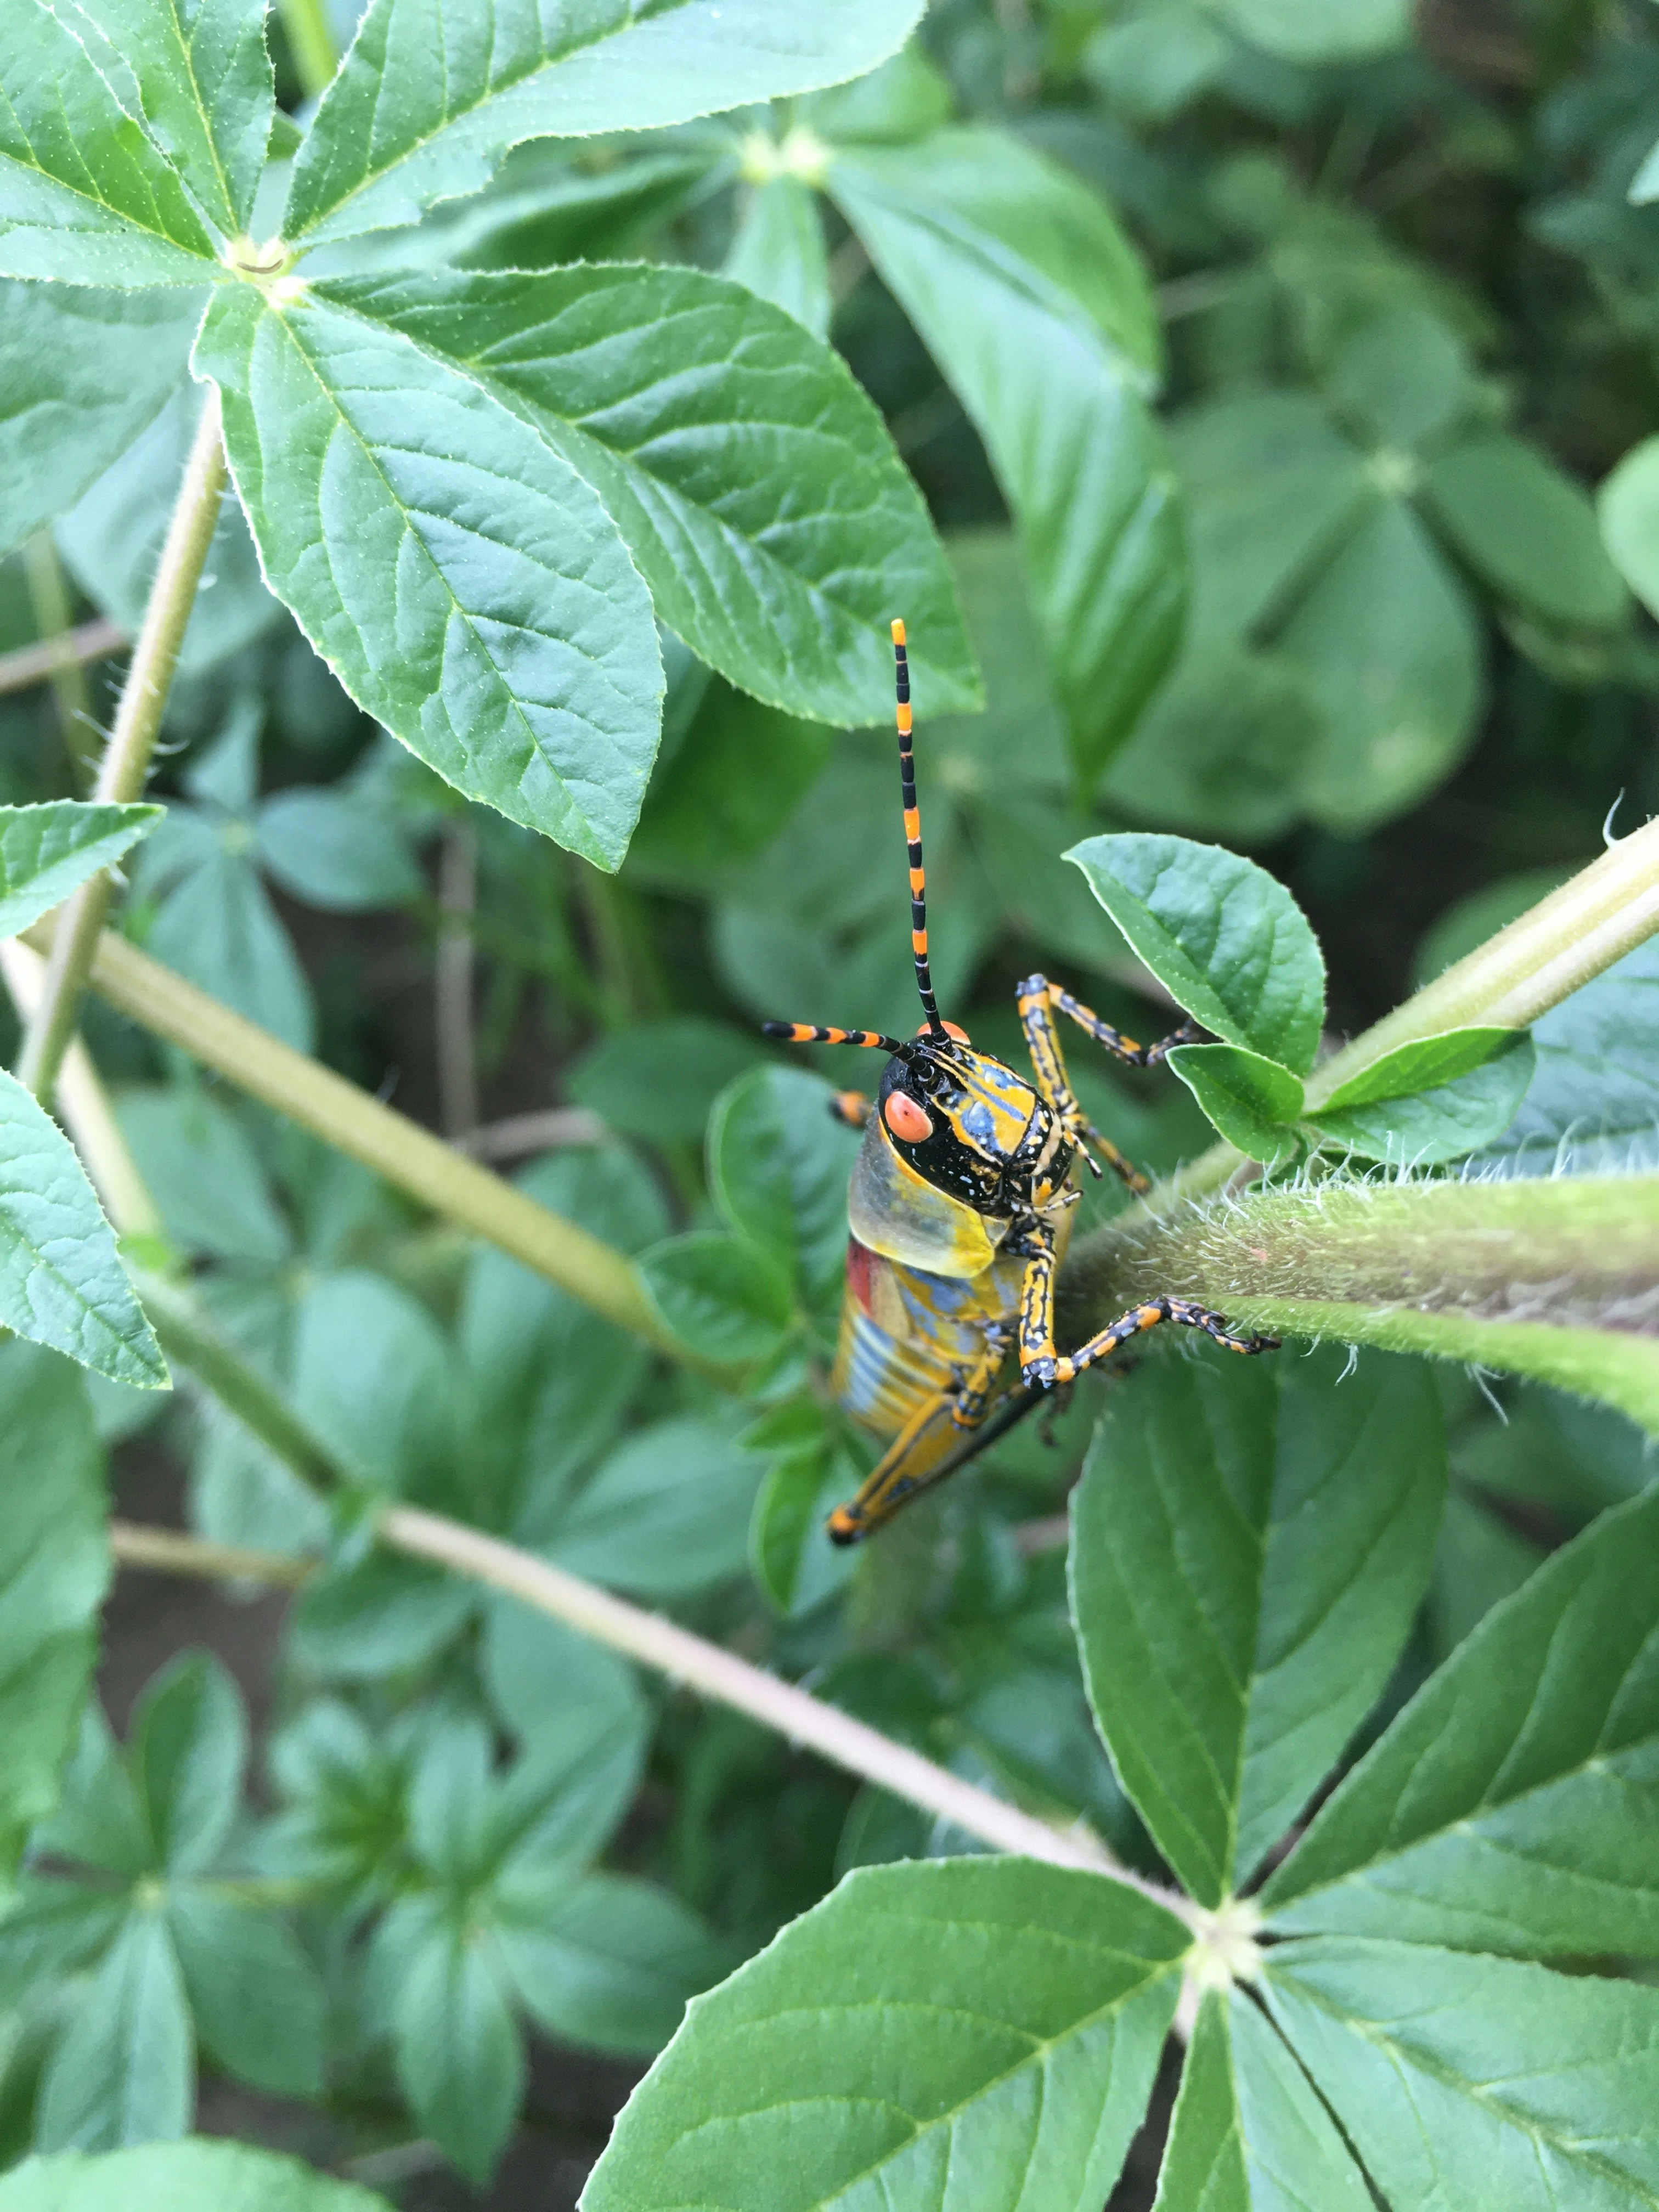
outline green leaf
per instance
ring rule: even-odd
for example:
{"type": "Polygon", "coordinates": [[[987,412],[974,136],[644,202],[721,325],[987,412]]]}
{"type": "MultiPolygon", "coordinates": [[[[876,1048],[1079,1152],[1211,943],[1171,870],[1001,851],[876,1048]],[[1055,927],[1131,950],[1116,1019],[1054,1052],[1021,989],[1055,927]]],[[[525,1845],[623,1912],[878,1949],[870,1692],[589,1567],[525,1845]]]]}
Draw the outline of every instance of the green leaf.
{"type": "Polygon", "coordinates": [[[1007,135],[981,129],[940,131],[917,149],[837,153],[827,186],[978,428],[1016,520],[1079,780],[1091,787],[1168,667],[1179,639],[1187,567],[1172,467],[1144,397],[1157,365],[1157,331],[1144,270],[1103,205],[1087,188],[1007,135]]]}
{"type": "Polygon", "coordinates": [[[757,1036],[699,1016],[681,1016],[640,1023],[602,1036],[573,1063],[565,1079],[567,1095],[620,1133],[659,1144],[701,1140],[714,1100],[745,1071],[770,1056],[757,1036]]]}
{"type": "Polygon", "coordinates": [[[1072,1603],[1090,1696],[1119,1775],[1166,1856],[1200,1901],[1213,1905],[1243,1882],[1317,1790],[1389,1677],[1427,1584],[1445,1492],[1445,1452],[1437,1396],[1426,1369],[1409,1361],[1364,1353],[1345,1380],[1344,1352],[1333,1345],[1302,1358],[1159,1360],[1109,1401],[1073,1504],[1072,1603]]]}
{"type": "Polygon", "coordinates": [[[471,383],[386,330],[304,296],[277,312],[243,287],[216,301],[197,343],[197,368],[221,383],[228,458],[270,580],[356,702],[456,787],[611,869],[621,861],[658,739],[663,678],[647,594],[596,496],[535,434],[471,383]]]}
{"type": "Polygon", "coordinates": [[[95,805],[61,800],[26,806],[0,806],[0,939],[16,936],[90,876],[112,865],[161,818],[162,809],[151,805],[95,805]]]}
{"type": "Polygon", "coordinates": [[[798,177],[781,173],[751,188],[722,273],[782,309],[821,341],[828,337],[832,307],[825,244],[814,191],[798,177]]]}
{"type": "MultiPolygon", "coordinates": [[[[1604,482],[1597,496],[1598,519],[1605,549],[1627,584],[1652,614],[1659,615],[1659,435],[1644,440],[1627,453],[1604,482]]],[[[1650,158],[1656,185],[1659,185],[1659,167],[1650,158]]]]}
{"type": "Polygon", "coordinates": [[[1372,1062],[1330,1093],[1319,1112],[1397,1099],[1437,1088],[1506,1053],[1512,1046],[1517,1033],[1510,1028],[1472,1026],[1451,1030],[1407,1042],[1372,1062]]]}
{"type": "Polygon", "coordinates": [[[711,1424],[691,1417],[660,1421],[637,1431],[605,1461],[557,1526],[550,1547],[557,1562],[574,1572],[647,1596],[672,1595],[743,1573],[748,1523],[764,1462],[711,1424]]]}
{"type": "Polygon", "coordinates": [[[1415,1167],[1459,1158],[1494,1141],[1510,1127],[1534,1077],[1535,1057],[1532,1039],[1524,1032],[1465,1029],[1421,1042],[1436,1050],[1418,1062],[1411,1059],[1422,1047],[1408,1044],[1353,1079],[1309,1118],[1328,1139],[1363,1157],[1415,1167]],[[1394,1091],[1373,1099],[1347,1099],[1342,1094],[1366,1089],[1371,1078],[1391,1085],[1431,1073],[1436,1057],[1454,1066],[1487,1041],[1484,1060],[1468,1072],[1401,1094],[1394,1091]]]}
{"type": "Polygon", "coordinates": [[[640,1279],[656,1314],[678,1340],[701,1359],[733,1365],[763,1359],[776,1348],[794,1317],[790,1279],[777,1261],[742,1237],[717,1231],[693,1231],[651,1248],[636,1262],[640,1279]]]}
{"type": "Polygon", "coordinates": [[[1659,1951],[1659,1863],[1653,1854],[1659,1690],[1650,1660],[1659,1622],[1651,1547],[1659,1531],[1659,1495],[1650,1493],[1608,1513],[1547,1562],[1522,1589],[1495,1606],[1347,1778],[1262,1893],[1276,1929],[1397,1936],[1485,1949],[1597,1953],[1659,1951]]]}
{"type": "Polygon", "coordinates": [[[1167,122],[1224,77],[1235,50],[1224,28],[1182,0],[1156,0],[1105,23],[1090,37],[1082,58],[1085,72],[1111,106],[1140,121],[1167,122]]]}
{"type": "Polygon", "coordinates": [[[125,1900],[117,1893],[101,1893],[81,1881],[67,1881],[25,1874],[9,1899],[0,1923],[0,2002],[11,2012],[25,2002],[31,1990],[56,1984],[81,1971],[104,1952],[118,1930],[125,1914],[125,1900]]]}
{"type": "Polygon", "coordinates": [[[314,2097],[321,2087],[325,1998],[318,1976],[295,1938],[277,1917],[192,1887],[180,1887],[168,1899],[168,1920],[197,2032],[214,2062],[237,2078],[276,2095],[314,2097]]]}
{"type": "Polygon", "coordinates": [[[213,243],[176,171],[123,108],[73,27],[43,0],[9,0],[0,24],[0,275],[118,287],[197,284],[223,276],[213,243]]]}
{"type": "Polygon", "coordinates": [[[1223,0],[1223,16],[1241,36],[1268,53],[1296,64],[1310,64],[1350,61],[1406,46],[1411,38],[1411,14],[1405,0],[1223,0]]]}
{"type": "Polygon", "coordinates": [[[413,902],[422,896],[425,884],[406,842],[383,812],[362,799],[336,789],[289,788],[266,800],[258,809],[255,826],[258,859],[289,894],[325,911],[356,913],[413,902]]]}
{"type": "Polygon", "coordinates": [[[1134,833],[1090,838],[1066,853],[1135,951],[1179,1003],[1205,1028],[1301,1074],[1313,1064],[1323,1016],[1324,964],[1311,930],[1291,894],[1263,870],[1235,854],[1173,836],[1134,833]]]}
{"type": "Polygon", "coordinates": [[[951,121],[954,100],[950,80],[919,42],[913,40],[867,74],[808,97],[798,111],[815,135],[836,144],[908,143],[934,131],[951,121]]]}
{"type": "Polygon", "coordinates": [[[330,2179],[294,2160],[239,2143],[201,2139],[87,2157],[75,2153],[28,2160],[0,2179],[0,2212],[387,2212],[386,2200],[355,2185],[330,2179]]]}
{"type": "Polygon", "coordinates": [[[817,88],[860,75],[902,46],[921,9],[914,0],[845,0],[833,10],[803,12],[786,0],[670,0],[644,14],[619,0],[588,0],[550,19],[536,0],[501,0],[488,21],[448,16],[430,0],[374,0],[298,156],[282,232],[290,240],[321,241],[415,220],[427,204],[478,190],[509,148],[526,140],[644,130],[817,88]]]}
{"type": "Polygon", "coordinates": [[[450,1349],[425,1304],[381,1274],[350,1268],[316,1282],[301,1306],[294,1352],[292,1390],[295,1409],[365,1482],[418,1495],[423,1481],[447,1474],[456,1455],[450,1349]]]}
{"type": "Polygon", "coordinates": [[[200,312],[199,300],[164,291],[127,293],[65,285],[0,282],[0,550],[9,550],[64,512],[123,452],[155,414],[179,380],[200,312]]]}
{"type": "Polygon", "coordinates": [[[1370,2212],[1370,2194],[1336,2127],[1292,2056],[1249,1997],[1237,1990],[1206,1997],[1192,2034],[1153,2212],[1267,2212],[1300,2207],[1316,2212],[1370,2212]]]}
{"type": "Polygon", "coordinates": [[[583,1862],[602,1849],[624,1816],[637,1789],[645,1757],[650,1715],[632,1668],[617,1655],[559,1623],[514,1601],[499,1599],[487,1613],[482,1653],[483,1673],[495,1712],[525,1747],[526,1768],[550,1794],[534,1818],[534,1849],[568,1862],[583,1862]]]}
{"type": "Polygon", "coordinates": [[[27,1831],[50,1814],[58,1797],[58,1777],[70,1750],[95,1656],[97,1615],[109,1578],[103,1457],[76,1370],[46,1352],[14,1342],[0,1347],[0,1427],[12,1476],[0,1525],[0,1879],[9,1882],[27,1831]]]}
{"type": "Polygon", "coordinates": [[[1356,835],[1406,808],[1443,780],[1473,742],[1482,699],[1480,638],[1467,593],[1411,509],[1399,500],[1385,500],[1325,563],[1276,641],[1282,652],[1305,668],[1327,717],[1328,738],[1304,783],[1304,801],[1316,818],[1341,835],[1356,835]]]}
{"type": "Polygon", "coordinates": [[[221,1662],[200,1653],[178,1658],[149,1685],[134,1715],[131,1757],[133,1776],[156,1865],[173,1874],[198,1874],[210,1866],[221,1853],[237,1815],[247,1750],[247,1722],[240,1692],[221,1662]]]}
{"type": "Polygon", "coordinates": [[[1369,319],[1340,351],[1326,380],[1326,392],[1337,411],[1368,440],[1374,441],[1397,463],[1401,451],[1443,435],[1474,408],[1479,392],[1466,348],[1439,316],[1419,305],[1403,305],[1369,319]]]}
{"type": "Polygon", "coordinates": [[[1532,1030],[1537,1071],[1515,1118],[1482,1162],[1518,1175],[1638,1173],[1659,1164],[1659,939],[1649,939],[1545,1014],[1532,1030]]]}
{"type": "Polygon", "coordinates": [[[0,1324],[33,1341],[46,1344],[113,1380],[152,1389],[167,1387],[167,1370],[119,1260],[115,1240],[76,1156],[57,1125],[15,1079],[0,1071],[0,1324]]]}
{"type": "Polygon", "coordinates": [[[830,1545],[823,1524],[832,1505],[857,1488],[864,1470],[851,1466],[846,1455],[828,1451],[819,1415],[820,1440],[782,1453],[774,1460],[757,1494],[749,1534],[749,1563],[757,1583],[779,1612],[787,1617],[809,1611],[850,1579],[855,1563],[848,1549],[830,1545]]]}
{"type": "MultiPolygon", "coordinates": [[[[38,1830],[32,1841],[37,1851],[92,1866],[123,1878],[124,1887],[153,1868],[153,1854],[131,1780],[99,1701],[95,1698],[82,1702],[72,1753],[62,1772],[61,1802],[38,1830]]],[[[73,1733],[73,1709],[65,1717],[73,1733]]]]}
{"type": "Polygon", "coordinates": [[[644,1881],[605,1872],[550,1883],[508,1870],[494,1895],[495,1948],[522,2002],[543,2027],[565,2043],[628,2054],[653,2055],[679,2027],[688,1999],[717,1977],[720,1970],[712,1942],[699,1918],[672,1895],[644,1881]]]}
{"type": "Polygon", "coordinates": [[[265,160],[275,104],[270,63],[265,50],[264,0],[71,0],[76,28],[94,60],[129,114],[142,118],[149,138],[177,170],[213,224],[228,238],[246,231],[265,160]]]}
{"type": "Polygon", "coordinates": [[[299,1051],[308,1052],[315,1042],[315,1015],[310,987],[290,939],[246,851],[240,847],[240,825],[235,825],[228,842],[216,843],[167,896],[144,935],[145,948],[153,957],[299,1051]]]}
{"type": "Polygon", "coordinates": [[[724,1984],[691,2005],[685,2024],[627,2105],[586,2190],[586,2212],[718,2202],[730,2212],[763,2212],[855,2203],[971,2204],[977,2212],[1042,2205],[1044,2212],[1095,2212],[1109,2191],[1145,2108],[1172,2012],[1187,1930],[1163,1910],[1100,1878],[1015,1859],[965,1860],[861,1869],[724,1984]]]}
{"type": "Polygon", "coordinates": [[[1648,2212],[1659,2166],[1659,1991],[1624,1982],[1564,1976],[1516,1960],[1468,1957],[1413,1944],[1333,1939],[1276,1946],[1263,1979],[1267,2005],[1355,2145],[1377,2188],[1393,2205],[1503,2208],[1503,2212],[1648,2212]]]}
{"type": "Polygon", "coordinates": [[[847,1187],[860,1139],[828,1110],[834,1092],[828,1083],[801,1070],[771,1066],[741,1078],[721,1094],[708,1130],[708,1179],[712,1195],[731,1226],[784,1266],[808,1298],[821,1298],[836,1290],[843,1266],[848,1236],[847,1187]]]}
{"type": "Polygon", "coordinates": [[[459,1929],[441,1922],[432,1927],[406,1963],[396,1999],[395,2045],[399,2081],[420,2125],[470,2179],[482,2185],[492,2172],[516,2119],[525,2081],[525,2057],[521,2037],[483,1948],[459,1929]]]}
{"type": "Polygon", "coordinates": [[[1237,1045],[1182,1045],[1168,1054],[1170,1069],[1188,1087],[1221,1135],[1249,1157],[1271,1164],[1295,1152],[1298,1140],[1291,1124],[1302,1115],[1304,1089],[1299,1078],[1275,1062],[1237,1045]]]}
{"type": "MultiPolygon", "coordinates": [[[[188,452],[205,394],[185,377],[136,438],[58,521],[55,536],[67,568],[96,606],[131,635],[139,630],[188,452]]],[[[180,651],[179,669],[187,674],[203,670],[240,650],[269,628],[281,611],[264,582],[245,517],[235,499],[223,501],[180,651]]]]}
{"type": "Polygon", "coordinates": [[[45,2070],[37,2115],[36,2140],[42,2151],[115,2148],[125,2143],[180,2137],[190,2127],[194,2102],[195,2073],[191,2025],[181,1975],[165,1920],[156,1912],[134,1910],[94,1977],[83,1990],[45,2070]]]}
{"type": "Polygon", "coordinates": [[[1303,774],[1326,739],[1324,715],[1305,673],[1281,654],[1249,649],[1217,640],[1188,653],[1142,714],[1131,738],[1112,762],[1101,795],[1112,808],[1127,817],[1188,832],[1252,842],[1281,835],[1298,817],[1303,774]]]}
{"type": "Polygon", "coordinates": [[[789,821],[830,757],[836,742],[824,726],[784,714],[710,677],[683,740],[653,779],[629,859],[635,876],[674,890],[700,890],[719,883],[732,865],[750,858],[775,840],[780,823],[789,821]]]}
{"type": "Polygon", "coordinates": [[[516,413],[599,495],[649,587],[660,618],[711,665],[745,690],[791,713],[857,726],[885,718],[893,691],[890,621],[902,614],[915,635],[914,683],[922,712],[977,706],[980,694],[948,568],[921,499],[878,415],[843,362],[784,312],[739,284],[698,270],[624,264],[534,272],[422,272],[418,277],[331,282],[317,295],[400,332],[433,373],[458,371],[516,413]]]}
{"type": "Polygon", "coordinates": [[[1612,629],[1626,620],[1629,602],[1620,575],[1603,549],[1594,508],[1587,495],[1532,444],[1504,433],[1491,432],[1466,440],[1428,465],[1423,483],[1431,512],[1462,556],[1498,595],[1553,622],[1589,629],[1612,629]]]}
{"type": "Polygon", "coordinates": [[[277,1206],[257,1149],[232,1109],[213,1093],[199,1088],[145,1086],[124,1089],[117,1097],[117,1115],[120,1129],[161,1211],[167,1237],[184,1253],[279,1267],[290,1255],[293,1241],[277,1206]]]}

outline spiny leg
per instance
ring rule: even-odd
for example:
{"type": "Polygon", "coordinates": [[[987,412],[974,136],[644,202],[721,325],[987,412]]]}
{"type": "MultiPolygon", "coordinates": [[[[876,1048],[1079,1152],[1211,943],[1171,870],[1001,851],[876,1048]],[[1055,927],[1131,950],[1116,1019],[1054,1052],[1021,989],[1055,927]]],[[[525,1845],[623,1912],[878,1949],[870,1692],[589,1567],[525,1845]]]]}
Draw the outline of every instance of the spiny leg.
{"type": "Polygon", "coordinates": [[[1141,1333],[1164,1322],[1200,1329],[1224,1347],[1249,1356],[1279,1348],[1279,1340],[1260,1333],[1244,1336],[1232,1330],[1222,1315],[1193,1301],[1165,1295],[1139,1304],[1070,1355],[1058,1354],[1053,1335],[1054,1255],[1051,1237],[1036,1236],[1022,1289],[1019,1350],[1022,1378],[1029,1387],[1052,1387],[1065,1384],[1141,1333]]]}
{"type": "Polygon", "coordinates": [[[1040,1091],[1055,1112],[1068,1139],[1078,1146],[1097,1176],[1099,1172],[1090,1148],[1097,1149],[1130,1190],[1141,1194],[1150,1188],[1146,1178],[1088,1121],[1069,1083],[1053,1008],[1065,1012],[1117,1056],[1134,1065],[1148,1065],[1177,1042],[1190,1040],[1191,1030],[1179,1031],[1153,1048],[1142,1048],[1098,1018],[1060,988],[1039,975],[1027,978],[1018,988],[1018,1008],[1040,1091]]]}

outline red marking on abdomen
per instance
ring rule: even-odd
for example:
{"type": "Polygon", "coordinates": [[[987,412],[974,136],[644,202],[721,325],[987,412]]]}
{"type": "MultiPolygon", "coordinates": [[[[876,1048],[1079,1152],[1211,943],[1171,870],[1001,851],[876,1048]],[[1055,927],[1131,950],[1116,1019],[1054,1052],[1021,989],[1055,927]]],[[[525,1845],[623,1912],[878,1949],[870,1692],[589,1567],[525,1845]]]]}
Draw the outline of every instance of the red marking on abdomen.
{"type": "Polygon", "coordinates": [[[847,1255],[847,1277],[848,1287],[858,1304],[866,1315],[872,1314],[872,1254],[854,1237],[849,1237],[847,1255]]]}

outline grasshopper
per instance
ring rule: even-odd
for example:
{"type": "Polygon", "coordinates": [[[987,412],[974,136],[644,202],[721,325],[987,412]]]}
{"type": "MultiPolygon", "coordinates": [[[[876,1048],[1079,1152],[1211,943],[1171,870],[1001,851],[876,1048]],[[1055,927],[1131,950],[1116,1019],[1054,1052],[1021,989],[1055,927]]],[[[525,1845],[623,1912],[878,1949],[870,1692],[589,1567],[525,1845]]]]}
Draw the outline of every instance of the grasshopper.
{"type": "Polygon", "coordinates": [[[846,1043],[889,1054],[873,1102],[855,1092],[839,1093],[832,1109],[866,1133],[849,1185],[847,1285],[831,1385],[843,1408],[889,1446],[857,1495],[830,1514],[827,1532],[836,1544],[854,1544],[997,1438],[1033,1406],[1146,1330],[1166,1321],[1203,1330],[1224,1347],[1249,1355],[1277,1348],[1275,1338],[1236,1334],[1216,1311],[1168,1295],[1140,1303],[1068,1354],[1058,1351],[1054,1336],[1054,1282],[1079,1194],[1070,1178],[1079,1160],[1098,1177],[1103,1159],[1134,1192],[1147,1182],[1086,1119],[1068,1081],[1056,1017],[1062,1014],[1121,1062],[1148,1067],[1200,1033],[1188,1023],[1152,1046],[1138,1045],[1042,974],[1019,984],[1017,1006],[1032,1066],[1030,1079],[973,1046],[963,1029],[941,1018],[929,971],[925,879],[904,623],[892,623],[904,834],[908,846],[915,969],[924,1020],[914,1037],[782,1021],[764,1024],[764,1034],[794,1042],[846,1043]],[[1011,1352],[1018,1374],[1004,1382],[1011,1352]]]}

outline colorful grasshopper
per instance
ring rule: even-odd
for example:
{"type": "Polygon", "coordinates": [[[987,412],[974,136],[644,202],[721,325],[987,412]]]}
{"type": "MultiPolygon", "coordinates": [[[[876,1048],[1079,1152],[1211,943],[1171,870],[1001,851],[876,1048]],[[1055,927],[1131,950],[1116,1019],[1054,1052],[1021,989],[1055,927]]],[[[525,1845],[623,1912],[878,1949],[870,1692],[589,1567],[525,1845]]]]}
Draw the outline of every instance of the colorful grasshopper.
{"type": "Polygon", "coordinates": [[[850,1184],[848,1280],[832,1385],[843,1407],[890,1445],[855,1498],[830,1516],[828,1533],[837,1544],[854,1543],[1002,1433],[1045,1393],[1066,1383],[1140,1332],[1167,1320],[1204,1330],[1225,1347],[1248,1354],[1275,1348],[1276,1339],[1235,1335],[1215,1311],[1166,1296],[1138,1305],[1066,1356],[1054,1343],[1054,1285],[1078,1194],[1068,1178],[1079,1156],[1099,1176],[1091,1145],[1133,1190],[1146,1182],[1086,1120],[1068,1084],[1054,1015],[1062,1012],[1119,1060],[1146,1067],[1197,1033],[1188,1025],[1148,1048],[1135,1044],[1040,974],[1020,984],[1018,1002],[1036,1083],[971,1046],[963,1030],[941,1019],[931,981],[904,624],[893,622],[904,827],[908,849],[915,966],[925,1022],[910,1041],[868,1031],[770,1021],[764,1033],[794,1042],[849,1043],[889,1053],[875,1102],[842,1093],[836,1109],[866,1133],[850,1184]],[[999,1393],[1000,1370],[1017,1344],[1019,1379],[999,1393]]]}

